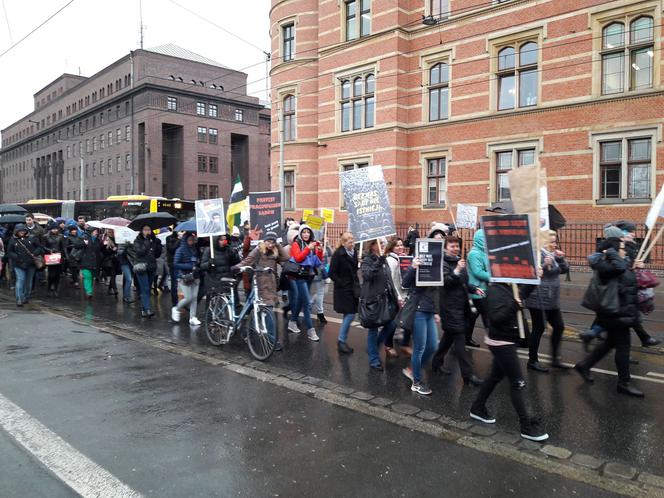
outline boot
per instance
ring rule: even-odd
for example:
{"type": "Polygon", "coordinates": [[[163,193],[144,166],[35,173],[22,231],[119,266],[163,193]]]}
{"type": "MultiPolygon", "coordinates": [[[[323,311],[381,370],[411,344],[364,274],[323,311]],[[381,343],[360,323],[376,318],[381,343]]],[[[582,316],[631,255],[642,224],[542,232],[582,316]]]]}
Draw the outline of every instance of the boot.
{"type": "Polygon", "coordinates": [[[323,313],[318,313],[317,316],[319,323],[327,323],[326,317],[325,317],[323,313]]]}
{"type": "Polygon", "coordinates": [[[628,382],[619,382],[617,386],[617,392],[623,394],[635,397],[642,398],[644,397],[644,393],[636,388],[628,382]]]}
{"type": "Polygon", "coordinates": [[[574,368],[577,372],[583,379],[585,381],[589,383],[593,383],[595,378],[591,375],[590,370],[584,367],[579,364],[575,364],[574,368]]]}
{"type": "Polygon", "coordinates": [[[344,354],[352,354],[354,350],[352,347],[348,346],[349,345],[345,342],[338,341],[338,352],[344,354]]]}

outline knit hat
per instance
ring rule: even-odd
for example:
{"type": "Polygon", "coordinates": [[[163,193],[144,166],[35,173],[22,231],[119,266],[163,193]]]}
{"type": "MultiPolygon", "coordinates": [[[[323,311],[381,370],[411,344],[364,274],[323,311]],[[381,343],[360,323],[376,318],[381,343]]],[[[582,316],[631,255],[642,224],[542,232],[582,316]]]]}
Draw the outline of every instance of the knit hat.
{"type": "Polygon", "coordinates": [[[439,232],[442,236],[446,236],[448,234],[449,230],[449,226],[442,223],[434,223],[431,228],[428,238],[434,238],[435,234],[439,232]]]}
{"type": "Polygon", "coordinates": [[[635,232],[636,230],[636,224],[632,222],[623,220],[622,220],[615,222],[615,226],[626,232],[635,232]]]}
{"type": "Polygon", "coordinates": [[[264,240],[267,241],[271,241],[276,242],[278,237],[277,238],[277,234],[273,231],[268,231],[264,236],[264,240]]]}
{"type": "Polygon", "coordinates": [[[622,230],[616,226],[612,225],[609,225],[604,227],[604,237],[608,239],[609,238],[616,238],[621,239],[624,235],[624,234],[622,230]]]}
{"type": "Polygon", "coordinates": [[[53,220],[47,223],[47,230],[59,229],[59,223],[53,220]]]}

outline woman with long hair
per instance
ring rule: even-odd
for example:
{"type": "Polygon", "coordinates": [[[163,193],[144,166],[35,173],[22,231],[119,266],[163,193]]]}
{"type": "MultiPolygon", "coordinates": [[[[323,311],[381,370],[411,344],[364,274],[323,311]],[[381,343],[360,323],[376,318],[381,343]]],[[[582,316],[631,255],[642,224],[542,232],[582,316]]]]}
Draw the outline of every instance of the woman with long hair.
{"type": "Polygon", "coordinates": [[[330,264],[329,277],[333,282],[333,307],[335,312],[342,314],[343,318],[338,337],[338,351],[343,354],[351,354],[354,350],[347,343],[349,329],[358,309],[358,301],[360,290],[358,271],[358,259],[354,244],[353,234],[345,231],[341,236],[336,249],[332,256],[330,264]]]}
{"type": "Polygon", "coordinates": [[[308,225],[301,225],[298,232],[290,247],[290,260],[298,265],[300,269],[297,274],[289,276],[292,299],[291,306],[292,315],[288,325],[288,330],[299,335],[300,331],[297,321],[300,312],[302,310],[308,338],[313,341],[320,341],[311,319],[310,305],[311,299],[309,287],[315,270],[320,267],[323,257],[321,244],[315,240],[313,231],[308,225]]]}

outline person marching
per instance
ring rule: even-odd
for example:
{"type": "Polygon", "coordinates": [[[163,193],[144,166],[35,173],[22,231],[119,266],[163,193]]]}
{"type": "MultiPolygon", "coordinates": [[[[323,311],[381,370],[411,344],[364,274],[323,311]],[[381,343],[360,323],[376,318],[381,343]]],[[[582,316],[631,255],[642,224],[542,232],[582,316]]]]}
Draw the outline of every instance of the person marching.
{"type": "Polygon", "coordinates": [[[141,313],[142,317],[150,318],[155,315],[151,308],[150,296],[151,284],[154,279],[154,275],[157,268],[156,258],[160,256],[162,249],[161,241],[154,235],[149,225],[144,225],[139,233],[133,243],[133,251],[135,258],[133,264],[133,268],[138,285],[141,303],[141,313]]]}
{"type": "Polygon", "coordinates": [[[328,274],[327,270],[332,253],[325,240],[321,238],[320,242],[323,247],[322,254],[321,265],[315,270],[311,285],[311,300],[310,305],[312,313],[316,312],[319,324],[326,324],[327,320],[324,314],[324,300],[327,289],[328,279],[328,274]]]}
{"type": "MultiPolygon", "coordinates": [[[[206,275],[205,282],[206,294],[211,294],[220,290],[220,282],[221,278],[235,278],[231,268],[239,263],[241,259],[239,254],[236,249],[232,246],[228,235],[223,235],[214,238],[213,243],[215,244],[214,251],[214,255],[212,258],[210,247],[205,248],[202,255],[200,268],[206,275]]],[[[236,307],[241,307],[237,290],[237,285],[233,285],[233,290],[235,298],[236,307]]]]}
{"type": "MultiPolygon", "coordinates": [[[[406,293],[402,286],[402,282],[399,256],[406,256],[406,248],[402,239],[398,237],[392,237],[388,242],[385,248],[386,260],[389,267],[393,285],[401,308],[406,297],[406,293]]],[[[394,344],[394,333],[385,339],[386,356],[389,358],[395,358],[399,356],[394,344]]],[[[404,336],[402,345],[407,345],[410,337],[410,331],[404,331],[404,336]]]]}
{"type": "Polygon", "coordinates": [[[483,294],[474,293],[470,295],[476,312],[471,315],[466,332],[466,345],[474,347],[480,347],[480,344],[473,340],[473,334],[476,321],[479,315],[481,317],[484,328],[488,330],[488,316],[486,296],[490,277],[489,272],[489,265],[487,256],[485,252],[485,237],[483,229],[476,230],[473,240],[473,246],[468,254],[467,268],[469,280],[469,284],[483,291],[483,294]]]}
{"type": "Polygon", "coordinates": [[[14,228],[13,236],[10,239],[7,250],[8,259],[15,273],[15,293],[17,306],[20,307],[28,303],[32,293],[34,276],[36,271],[35,258],[43,253],[43,249],[37,236],[29,236],[27,228],[25,224],[17,224],[14,228]]]}
{"type": "Polygon", "coordinates": [[[105,276],[109,277],[108,292],[109,295],[117,296],[118,292],[116,278],[119,273],[121,273],[120,262],[118,258],[118,246],[115,241],[113,229],[107,229],[106,232],[102,238],[101,247],[102,260],[101,267],[105,276]]]}
{"type": "Polygon", "coordinates": [[[171,317],[174,322],[179,322],[182,309],[189,308],[189,325],[196,326],[202,324],[197,317],[197,299],[200,281],[198,273],[200,264],[197,245],[197,240],[195,234],[187,233],[184,236],[175,254],[173,264],[174,268],[177,273],[179,288],[184,297],[171,309],[171,317]]]}
{"type": "Polygon", "coordinates": [[[87,300],[91,300],[93,296],[93,290],[94,280],[100,267],[101,261],[101,246],[98,235],[98,229],[92,228],[89,232],[85,232],[79,239],[75,248],[81,251],[80,266],[83,279],[83,285],[87,300]]]}
{"type": "Polygon", "coordinates": [[[333,310],[343,316],[342,323],[339,331],[337,347],[340,354],[351,354],[354,350],[347,343],[349,329],[358,309],[358,300],[360,292],[360,286],[358,274],[358,266],[357,253],[354,247],[354,238],[352,233],[344,232],[341,236],[337,247],[331,258],[329,276],[333,282],[333,310]]]}
{"type": "Polygon", "coordinates": [[[65,252],[67,261],[67,265],[69,270],[72,284],[76,289],[80,289],[79,279],[80,267],[80,263],[82,252],[80,249],[80,240],[78,227],[74,223],[67,226],[68,235],[65,241],[65,252]]]}
{"type": "Polygon", "coordinates": [[[532,323],[532,329],[529,341],[529,359],[526,368],[546,374],[549,370],[539,362],[538,351],[542,335],[548,322],[552,326],[551,345],[552,367],[562,369],[568,368],[560,359],[560,346],[565,326],[560,306],[560,276],[569,272],[569,267],[562,251],[558,250],[556,240],[557,236],[555,231],[549,231],[549,245],[541,250],[541,264],[543,273],[540,285],[535,288],[526,301],[526,307],[529,309],[532,323]]]}
{"type": "Polygon", "coordinates": [[[48,292],[50,297],[58,297],[59,284],[66,253],[65,248],[65,240],[60,230],[59,225],[54,221],[50,221],[47,226],[48,231],[44,238],[44,247],[45,253],[51,254],[55,254],[59,253],[61,259],[59,264],[48,265],[48,292]]]}

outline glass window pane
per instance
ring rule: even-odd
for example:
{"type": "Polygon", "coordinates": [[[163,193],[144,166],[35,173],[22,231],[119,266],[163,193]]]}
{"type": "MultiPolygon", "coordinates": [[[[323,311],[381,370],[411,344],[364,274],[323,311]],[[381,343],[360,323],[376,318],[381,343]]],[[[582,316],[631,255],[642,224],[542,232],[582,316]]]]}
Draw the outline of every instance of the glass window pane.
{"type": "Polygon", "coordinates": [[[496,165],[497,169],[503,171],[512,169],[512,151],[507,151],[503,152],[497,152],[497,158],[496,165]]]}
{"type": "Polygon", "coordinates": [[[605,142],[601,143],[601,162],[605,163],[608,162],[620,162],[622,159],[622,141],[615,141],[613,142],[605,142]]]}
{"type": "Polygon", "coordinates": [[[650,160],[651,154],[651,139],[634,139],[629,141],[629,161],[637,161],[650,160]]]}
{"type": "Polygon", "coordinates": [[[351,84],[349,80],[344,80],[342,83],[342,98],[347,99],[345,98],[350,98],[350,92],[351,84]]]}
{"type": "Polygon", "coordinates": [[[362,0],[362,8],[360,30],[360,36],[365,36],[371,34],[371,23],[370,4],[370,0],[362,0]]]}
{"type": "Polygon", "coordinates": [[[429,91],[430,95],[429,103],[430,107],[429,112],[429,120],[434,121],[440,119],[439,112],[439,97],[440,99],[439,89],[434,89],[429,91]]]}
{"type": "Polygon", "coordinates": [[[619,47],[624,45],[624,25],[621,23],[613,23],[603,28],[603,48],[608,49],[619,47]]]}
{"type": "Polygon", "coordinates": [[[440,77],[441,83],[448,83],[449,81],[449,65],[445,63],[441,63],[440,66],[441,66],[440,71],[440,77]]]}
{"type": "Polygon", "coordinates": [[[446,158],[442,158],[437,161],[438,163],[438,173],[441,177],[446,175],[446,158]]]}
{"type": "Polygon", "coordinates": [[[437,171],[437,160],[433,159],[428,161],[428,176],[435,176],[437,171]]]}
{"type": "Polygon", "coordinates": [[[608,167],[602,167],[601,172],[601,198],[620,198],[620,166],[610,166],[608,167]]]}
{"type": "Polygon", "coordinates": [[[354,100],[353,103],[353,129],[360,129],[362,126],[362,100],[354,100]]]}
{"type": "Polygon", "coordinates": [[[535,149],[526,149],[518,151],[518,166],[527,166],[535,164],[535,149]]]}
{"type": "Polygon", "coordinates": [[[622,52],[607,54],[602,56],[602,93],[607,94],[618,93],[624,91],[624,56],[622,52]]]}
{"type": "Polygon", "coordinates": [[[535,64],[537,64],[538,58],[538,47],[537,43],[533,42],[529,42],[524,44],[520,47],[519,58],[519,62],[520,66],[535,64]]]}
{"type": "Polygon", "coordinates": [[[529,71],[520,72],[519,79],[519,106],[524,107],[537,105],[537,90],[538,74],[537,70],[533,70],[529,71]]]}
{"type": "Polygon", "coordinates": [[[499,77],[498,85],[499,87],[499,95],[498,110],[513,109],[515,104],[515,78],[514,74],[509,76],[505,76],[499,77]]]}
{"type": "Polygon", "coordinates": [[[628,197],[633,198],[641,198],[645,199],[650,197],[650,165],[638,165],[634,166],[630,166],[629,173],[629,182],[628,197]]]}
{"type": "Polygon", "coordinates": [[[497,201],[505,201],[510,200],[510,195],[509,188],[508,179],[506,174],[498,174],[498,184],[497,201]]]}
{"type": "Polygon", "coordinates": [[[356,78],[353,83],[353,88],[354,96],[358,97],[362,95],[363,91],[363,82],[362,78],[356,78]]]}
{"type": "Polygon", "coordinates": [[[351,106],[350,102],[346,102],[342,104],[342,119],[341,117],[342,124],[341,129],[342,127],[342,131],[346,131],[350,130],[350,110],[351,106]]]}
{"type": "Polygon", "coordinates": [[[439,113],[439,119],[448,119],[448,87],[443,88],[439,89],[440,96],[439,98],[440,102],[439,113]]]}
{"type": "Polygon", "coordinates": [[[631,89],[635,90],[647,88],[651,88],[653,84],[653,67],[652,65],[654,53],[652,47],[650,47],[632,51],[631,56],[631,89]]]}
{"type": "Polygon", "coordinates": [[[498,56],[498,69],[503,70],[513,68],[515,67],[515,51],[513,47],[506,47],[499,51],[498,56]]]}
{"type": "Polygon", "coordinates": [[[370,97],[365,100],[366,103],[365,108],[365,128],[369,128],[374,126],[375,102],[375,97],[370,97]]]}
{"type": "Polygon", "coordinates": [[[436,64],[431,68],[430,73],[430,85],[434,85],[440,83],[440,64],[436,64]]]}
{"type": "Polygon", "coordinates": [[[641,17],[631,22],[631,44],[640,43],[649,41],[653,39],[653,19],[649,17],[641,17]]]}
{"type": "Polygon", "coordinates": [[[375,92],[375,80],[374,76],[371,74],[366,77],[366,93],[370,94],[375,92]]]}

